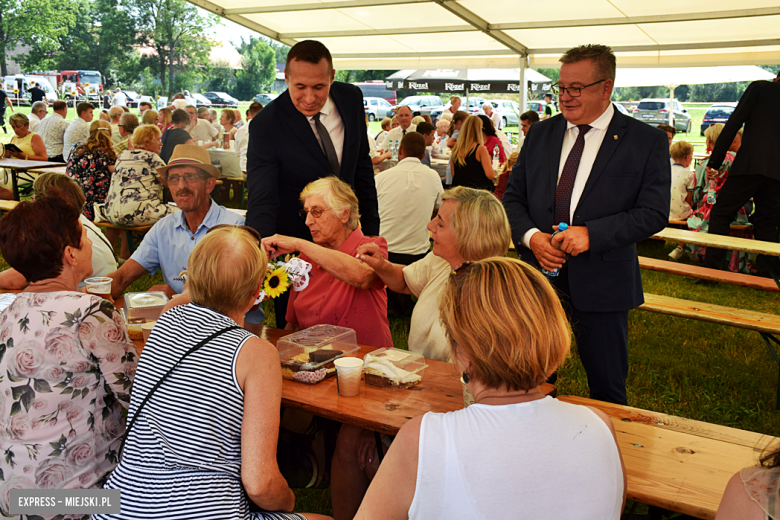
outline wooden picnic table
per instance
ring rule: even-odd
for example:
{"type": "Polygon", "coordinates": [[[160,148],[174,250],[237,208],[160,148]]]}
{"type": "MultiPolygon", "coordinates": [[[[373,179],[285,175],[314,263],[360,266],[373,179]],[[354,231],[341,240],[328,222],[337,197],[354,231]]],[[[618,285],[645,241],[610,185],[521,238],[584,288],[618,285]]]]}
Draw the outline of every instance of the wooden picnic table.
{"type": "Polygon", "coordinates": [[[734,473],[745,467],[756,465],[763,449],[779,439],[770,436],[639,409],[612,404],[575,396],[558,396],[561,401],[598,408],[611,417],[615,428],[618,442],[626,467],[628,499],[704,519],[713,519],[728,481],[734,473]]]}
{"type": "MultiPolygon", "coordinates": [[[[361,383],[360,395],[355,397],[342,397],[338,395],[335,376],[314,385],[310,385],[283,379],[282,405],[300,409],[322,417],[354,425],[377,432],[393,435],[409,420],[430,411],[442,413],[462,409],[464,404],[461,382],[454,365],[450,363],[426,359],[428,365],[423,374],[421,382],[407,390],[391,390],[371,386],[361,383]]],[[[275,345],[279,338],[291,333],[290,331],[246,323],[244,328],[275,345]]],[[[357,355],[361,358],[376,348],[361,345],[357,355]]],[[[555,386],[544,384],[542,390],[547,394],[554,394],[555,386]]],[[[133,340],[140,354],[143,349],[144,340],[133,340]]],[[[119,298],[117,306],[124,305],[119,298]]]]}
{"type": "Polygon", "coordinates": [[[19,173],[26,173],[33,169],[57,166],[63,166],[64,164],[59,162],[39,161],[12,159],[0,159],[0,168],[6,168],[11,171],[12,183],[12,189],[14,197],[14,200],[20,200],[18,185],[18,181],[19,173]]]}
{"type": "Polygon", "coordinates": [[[650,238],[674,242],[679,242],[696,245],[768,255],[773,256],[780,256],[780,243],[767,242],[735,237],[706,233],[702,233],[686,230],[670,228],[665,228],[650,238]]]}
{"type": "Polygon", "coordinates": [[[31,173],[42,174],[49,173],[53,173],[66,174],[66,170],[67,166],[63,165],[61,166],[49,167],[39,168],[35,168],[28,170],[30,174],[31,173]]]}

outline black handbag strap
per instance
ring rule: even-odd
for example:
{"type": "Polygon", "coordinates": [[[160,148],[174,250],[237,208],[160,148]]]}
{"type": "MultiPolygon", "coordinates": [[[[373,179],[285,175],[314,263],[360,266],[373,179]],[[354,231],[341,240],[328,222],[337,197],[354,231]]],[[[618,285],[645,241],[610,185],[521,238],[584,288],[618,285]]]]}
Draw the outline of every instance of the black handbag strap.
{"type": "Polygon", "coordinates": [[[118,452],[122,454],[127,437],[140,413],[150,398],[154,393],[173,371],[186,357],[199,349],[217,337],[229,331],[243,328],[237,325],[234,325],[220,330],[207,337],[192,347],[186,352],[182,356],[157,382],[144,398],[126,429],[118,452]]]}

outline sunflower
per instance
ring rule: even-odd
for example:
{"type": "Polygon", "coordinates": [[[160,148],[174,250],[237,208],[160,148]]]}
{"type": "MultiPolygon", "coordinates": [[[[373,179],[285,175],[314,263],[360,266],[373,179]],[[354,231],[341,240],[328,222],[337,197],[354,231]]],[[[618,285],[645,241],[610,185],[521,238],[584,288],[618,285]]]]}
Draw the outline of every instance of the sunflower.
{"type": "Polygon", "coordinates": [[[284,293],[290,285],[288,275],[284,267],[279,267],[266,275],[265,283],[263,288],[268,298],[275,298],[284,293]]]}

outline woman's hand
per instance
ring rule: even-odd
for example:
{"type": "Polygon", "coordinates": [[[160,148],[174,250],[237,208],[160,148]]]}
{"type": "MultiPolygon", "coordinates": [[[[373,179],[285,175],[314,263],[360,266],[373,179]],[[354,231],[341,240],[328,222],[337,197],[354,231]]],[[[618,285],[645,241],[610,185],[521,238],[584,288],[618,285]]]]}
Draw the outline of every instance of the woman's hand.
{"type": "Polygon", "coordinates": [[[375,243],[367,243],[358,247],[356,254],[356,258],[370,267],[375,270],[377,270],[384,264],[385,260],[382,255],[380,247],[375,243]]]}
{"type": "Polygon", "coordinates": [[[364,430],[359,436],[355,447],[357,460],[359,466],[361,470],[375,473],[379,465],[375,436],[374,432],[369,430],[364,430]]]}
{"type": "Polygon", "coordinates": [[[270,237],[263,238],[261,241],[262,247],[270,258],[275,259],[280,256],[295,252],[300,250],[301,239],[276,234],[270,237]]]}

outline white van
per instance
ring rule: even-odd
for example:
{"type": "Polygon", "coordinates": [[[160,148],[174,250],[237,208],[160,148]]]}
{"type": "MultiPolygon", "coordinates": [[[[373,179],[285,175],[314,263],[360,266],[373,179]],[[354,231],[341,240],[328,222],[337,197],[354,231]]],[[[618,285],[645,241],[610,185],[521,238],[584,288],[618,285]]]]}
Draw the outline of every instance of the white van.
{"type": "Polygon", "coordinates": [[[3,78],[3,89],[9,97],[13,99],[13,104],[30,104],[30,96],[29,91],[35,83],[45,91],[45,98],[51,103],[57,100],[57,94],[47,79],[42,76],[28,76],[21,74],[9,75],[3,78]]]}

